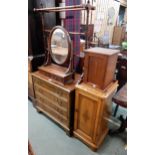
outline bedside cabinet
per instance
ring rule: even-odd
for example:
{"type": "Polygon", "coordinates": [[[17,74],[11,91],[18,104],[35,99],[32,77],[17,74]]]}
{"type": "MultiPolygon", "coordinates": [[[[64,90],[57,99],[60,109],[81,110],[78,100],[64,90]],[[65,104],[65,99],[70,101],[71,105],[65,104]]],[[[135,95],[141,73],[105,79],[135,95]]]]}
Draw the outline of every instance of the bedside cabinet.
{"type": "Polygon", "coordinates": [[[83,83],[79,85],[76,86],[76,99],[74,117],[74,133],[73,131],[74,136],[78,138],[86,144],[93,150],[96,151],[102,143],[104,139],[108,132],[108,120],[112,110],[112,98],[116,90],[118,85],[117,82],[112,82],[110,85],[103,90],[91,87],[92,86],[83,83]]]}

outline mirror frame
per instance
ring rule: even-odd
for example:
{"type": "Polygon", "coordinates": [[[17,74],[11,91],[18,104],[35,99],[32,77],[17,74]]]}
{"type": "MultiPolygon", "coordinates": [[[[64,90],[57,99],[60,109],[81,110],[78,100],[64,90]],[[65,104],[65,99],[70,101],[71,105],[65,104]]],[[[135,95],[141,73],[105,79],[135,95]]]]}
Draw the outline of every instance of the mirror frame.
{"type": "Polygon", "coordinates": [[[48,41],[49,39],[48,46],[50,54],[51,57],[54,62],[59,65],[64,65],[68,63],[69,63],[70,58],[72,54],[71,51],[72,53],[71,44],[71,39],[69,34],[66,29],[61,26],[55,26],[51,31],[49,35],[49,37],[48,41]],[[53,34],[56,29],[61,29],[65,34],[67,38],[68,48],[68,54],[64,62],[62,63],[58,63],[60,62],[56,61],[52,53],[51,43],[53,34]]]}

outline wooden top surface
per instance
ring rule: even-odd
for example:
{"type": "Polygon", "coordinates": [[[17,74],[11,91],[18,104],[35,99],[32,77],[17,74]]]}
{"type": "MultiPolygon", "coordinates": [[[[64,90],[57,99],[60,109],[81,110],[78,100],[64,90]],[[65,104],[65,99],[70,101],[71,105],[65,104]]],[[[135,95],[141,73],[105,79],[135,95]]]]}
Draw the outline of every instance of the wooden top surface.
{"type": "Polygon", "coordinates": [[[113,101],[117,104],[124,107],[127,107],[127,84],[125,84],[115,95],[113,98],[113,101]]]}
{"type": "Polygon", "coordinates": [[[118,85],[118,82],[116,81],[114,82],[112,82],[112,83],[107,86],[109,87],[107,87],[103,90],[100,89],[96,87],[94,87],[86,83],[81,83],[83,84],[76,85],[76,88],[81,90],[81,89],[94,96],[96,96],[100,98],[106,98],[114,91],[115,91],[118,85]]]}
{"type": "Polygon", "coordinates": [[[32,76],[36,77],[50,84],[55,85],[55,86],[60,88],[68,92],[70,92],[74,90],[75,88],[75,86],[80,78],[80,74],[75,74],[75,79],[72,83],[63,85],[63,86],[59,84],[54,81],[52,81],[52,79],[44,75],[38,71],[37,71],[33,73],[32,72],[32,76]]]}
{"type": "Polygon", "coordinates": [[[103,48],[97,47],[93,47],[95,48],[90,48],[85,50],[84,52],[87,53],[87,52],[90,53],[94,53],[99,54],[108,55],[108,56],[116,54],[120,52],[120,50],[113,49],[103,48]]]}
{"type": "Polygon", "coordinates": [[[67,75],[63,73],[65,73],[66,72],[67,68],[66,67],[58,66],[60,65],[50,64],[52,65],[44,66],[39,67],[39,70],[49,73],[53,73],[59,76],[64,77],[67,75]]]}

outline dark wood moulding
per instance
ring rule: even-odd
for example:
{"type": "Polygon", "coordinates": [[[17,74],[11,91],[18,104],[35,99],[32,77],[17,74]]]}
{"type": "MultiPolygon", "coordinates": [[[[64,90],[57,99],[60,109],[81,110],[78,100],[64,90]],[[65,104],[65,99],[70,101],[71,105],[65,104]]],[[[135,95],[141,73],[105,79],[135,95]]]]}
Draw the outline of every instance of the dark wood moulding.
{"type": "Polygon", "coordinates": [[[75,11],[90,10],[95,10],[95,7],[90,5],[91,4],[84,4],[80,5],[76,5],[63,7],[58,7],[44,8],[37,8],[39,9],[35,8],[32,10],[35,12],[56,12],[71,11],[75,11]]]}

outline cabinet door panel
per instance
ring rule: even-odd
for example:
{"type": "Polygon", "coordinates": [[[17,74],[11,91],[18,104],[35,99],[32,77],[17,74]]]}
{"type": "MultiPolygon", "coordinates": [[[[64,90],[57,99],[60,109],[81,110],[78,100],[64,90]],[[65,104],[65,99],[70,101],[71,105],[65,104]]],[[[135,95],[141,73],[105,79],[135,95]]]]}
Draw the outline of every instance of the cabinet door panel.
{"type": "Polygon", "coordinates": [[[96,100],[92,100],[92,98],[87,97],[82,94],[78,94],[78,108],[76,109],[78,109],[77,113],[78,111],[77,125],[77,129],[85,135],[87,135],[86,137],[90,136],[90,139],[92,139],[94,131],[95,123],[97,108],[97,104],[98,104],[96,100]]]}
{"type": "Polygon", "coordinates": [[[106,65],[106,57],[102,57],[102,58],[97,56],[93,57],[95,56],[90,56],[89,59],[89,63],[88,67],[89,65],[88,72],[88,81],[94,84],[94,83],[98,85],[98,86],[102,86],[103,84],[104,79],[105,75],[105,71],[104,69],[106,65]]]}

